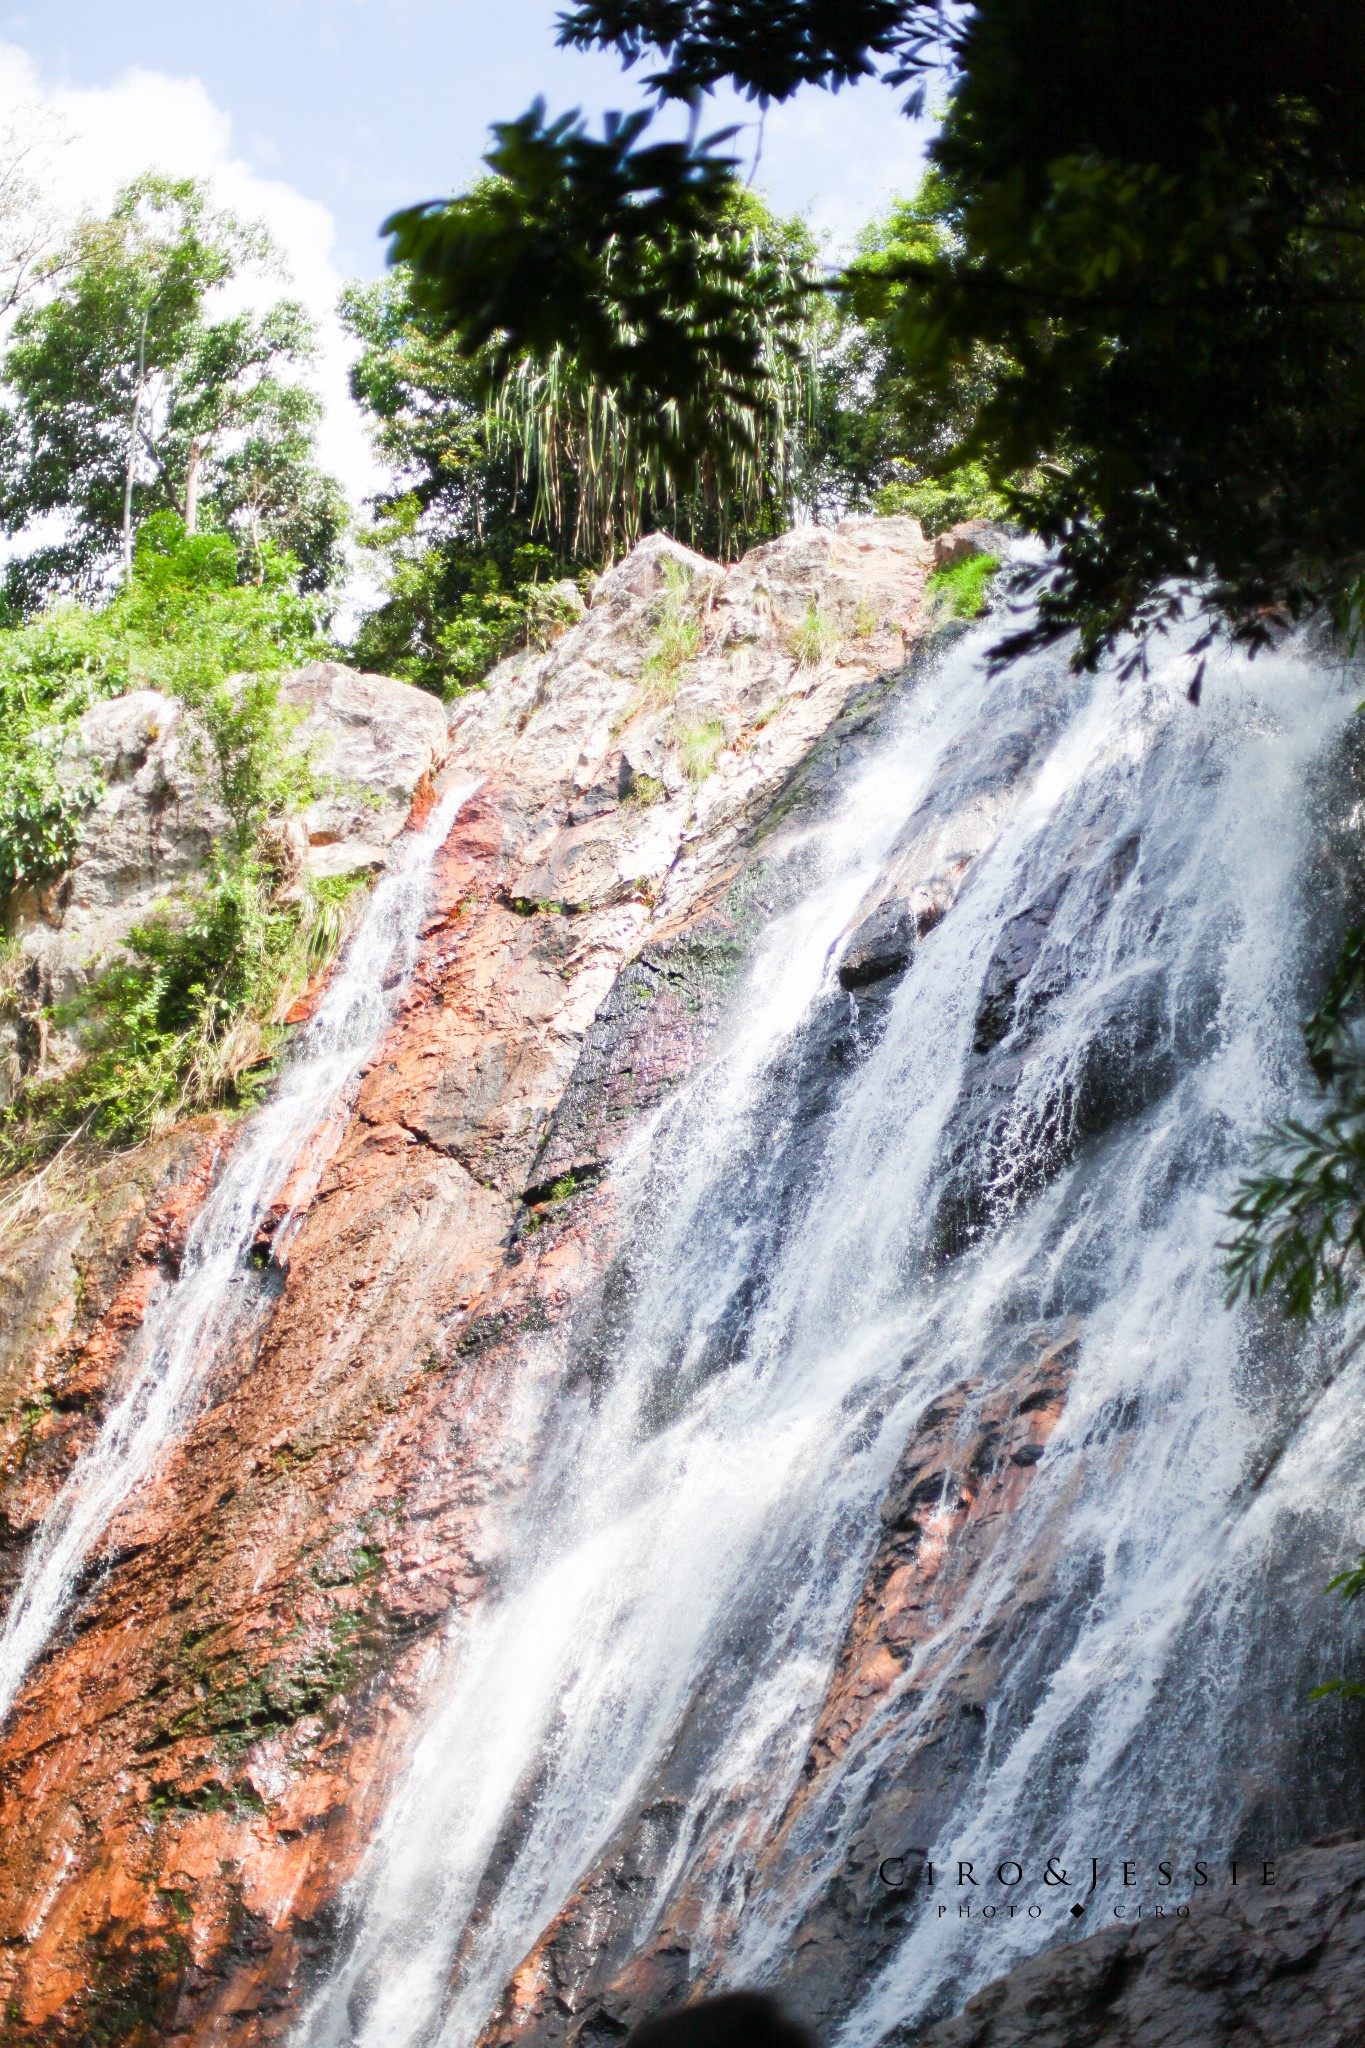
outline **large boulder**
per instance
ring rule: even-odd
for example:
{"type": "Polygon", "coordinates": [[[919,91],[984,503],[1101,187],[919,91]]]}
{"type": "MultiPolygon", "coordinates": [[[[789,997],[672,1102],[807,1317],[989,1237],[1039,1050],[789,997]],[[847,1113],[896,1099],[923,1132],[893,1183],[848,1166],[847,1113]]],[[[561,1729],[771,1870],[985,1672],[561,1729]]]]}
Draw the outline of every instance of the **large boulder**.
{"type": "Polygon", "coordinates": [[[314,875],[334,875],[382,867],[390,845],[407,821],[415,789],[445,757],[447,713],[431,694],[394,679],[358,672],[336,662],[316,662],[285,681],[281,694],[289,705],[305,713],[297,735],[306,744],[324,793],[302,816],[309,843],[307,865],[314,875]]]}
{"type": "MultiPolygon", "coordinates": [[[[64,741],[58,770],[70,787],[96,780],[103,794],[82,818],[70,869],[40,889],[20,889],[3,908],[18,952],[8,967],[15,1007],[35,1017],[67,1001],[116,957],[131,928],[198,879],[229,820],[209,793],[204,741],[182,703],[157,691],[141,690],[92,705],[64,741]]],[[[446,712],[434,697],[405,683],[356,672],[336,662],[318,662],[282,681],[281,698],[301,714],[292,736],[308,750],[321,791],[316,801],[281,833],[282,850],[318,877],[379,869],[409,814],[415,793],[446,756],[446,712]]],[[[0,1029],[0,1100],[12,1082],[21,1028],[12,1016],[0,1029]]]]}
{"type": "Polygon", "coordinates": [[[586,618],[543,654],[517,654],[494,670],[485,689],[458,699],[450,719],[453,758],[500,786],[509,831],[521,847],[508,892],[519,901],[579,909],[635,900],[697,879],[695,861],[683,850],[697,846],[718,870],[736,831],[805,755],[852,694],[903,663],[907,646],[922,628],[924,591],[934,551],[912,520],[849,518],[832,527],[802,527],[759,546],[727,570],[660,534],[651,535],[598,580],[586,618]],[[660,658],[681,618],[690,629],[672,664],[660,658]]]}
{"type": "Polygon", "coordinates": [[[1245,2048],[1359,2048],[1365,2029],[1365,1841],[1335,1838],[1278,1862],[1273,1886],[1241,1883],[1190,1907],[1188,1919],[1147,1917],[1115,1926],[1078,1943],[1047,1951],[974,1995],[960,2015],[919,2035],[916,2048],[1245,2048]]]}

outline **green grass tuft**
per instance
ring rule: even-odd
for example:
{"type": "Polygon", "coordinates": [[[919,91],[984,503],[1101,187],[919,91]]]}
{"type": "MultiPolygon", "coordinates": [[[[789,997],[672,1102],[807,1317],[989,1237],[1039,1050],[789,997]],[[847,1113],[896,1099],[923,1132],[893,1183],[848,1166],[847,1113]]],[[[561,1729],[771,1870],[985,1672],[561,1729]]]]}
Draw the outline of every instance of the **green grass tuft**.
{"type": "Polygon", "coordinates": [[[633,780],[625,802],[638,809],[648,808],[664,800],[666,796],[665,784],[659,779],[646,774],[637,774],[633,780]]]}
{"type": "Polygon", "coordinates": [[[679,562],[666,558],[661,565],[664,585],[664,595],[658,622],[641,670],[641,688],[656,699],[670,699],[676,695],[680,671],[697,658],[702,644],[702,626],[692,588],[692,578],[679,562]]]}
{"type": "Polygon", "coordinates": [[[711,774],[725,745],[724,726],[719,720],[711,720],[701,724],[681,725],[676,730],[683,771],[688,780],[695,785],[699,784],[711,774]]]}
{"type": "Polygon", "coordinates": [[[815,668],[831,657],[841,642],[842,636],[838,624],[820,612],[813,598],[803,618],[790,635],[790,648],[798,668],[815,668]]]}
{"type": "Polygon", "coordinates": [[[971,619],[979,616],[986,608],[988,587],[1000,564],[998,558],[989,554],[969,554],[933,574],[926,584],[926,595],[936,606],[947,609],[954,618],[971,619]]]}

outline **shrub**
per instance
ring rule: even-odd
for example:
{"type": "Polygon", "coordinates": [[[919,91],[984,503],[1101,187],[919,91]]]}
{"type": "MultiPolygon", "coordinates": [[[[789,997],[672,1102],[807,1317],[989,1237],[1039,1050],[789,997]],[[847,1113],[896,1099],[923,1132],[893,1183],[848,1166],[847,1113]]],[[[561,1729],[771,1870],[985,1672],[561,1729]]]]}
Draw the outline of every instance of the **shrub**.
{"type": "Polygon", "coordinates": [[[39,886],[66,871],[74,851],[82,813],[99,799],[103,787],[96,778],[87,778],[72,786],[63,785],[56,772],[49,747],[30,743],[0,757],[0,902],[21,884],[39,886]]]}
{"type": "Polygon", "coordinates": [[[184,1114],[218,1106],[249,1107],[260,1097],[283,1034],[282,1014],[303,983],[332,955],[347,933],[351,900],[360,876],[311,884],[301,904],[279,904],[270,875],[251,859],[223,866],[206,886],[178,904],[168,904],[128,935],[127,953],[56,1014],[57,1024],[74,1030],[84,1046],[81,1056],[62,1073],[33,1076],[0,1121],[0,1160],[8,1171],[79,1129],[104,1144],[133,1144],[184,1114]]]}
{"type": "Polygon", "coordinates": [[[132,1142],[185,1111],[253,1101],[268,1068],[290,995],[344,937],[350,881],[281,891],[278,859],[271,861],[273,823],[316,793],[311,767],[291,734],[299,716],[279,699],[279,672],[319,651],[314,608],[293,590],[289,561],[264,549],[259,584],[237,584],[237,552],[227,535],[186,536],[170,515],[144,522],[132,581],[101,607],[58,604],[29,625],[0,634],[0,891],[57,874],[69,863],[81,810],[99,796],[97,783],[63,780],[57,764],[75,721],[94,700],[152,686],[179,697],[190,713],[192,757],[229,819],[204,886],[168,903],[128,936],[126,953],[51,1020],[72,1033],[81,1051],[62,1072],[43,1066],[48,1019],[35,1012],[30,1065],[0,1121],[0,1164],[17,1166],[78,1129],[108,1144],[132,1142]]]}
{"type": "Polygon", "coordinates": [[[841,636],[837,623],[821,614],[813,597],[803,618],[792,633],[790,643],[797,668],[817,667],[832,655],[840,642],[841,636]]]}
{"type": "Polygon", "coordinates": [[[1008,515],[1005,498],[992,488],[986,468],[980,463],[969,463],[941,477],[927,476],[896,478],[874,494],[874,509],[882,516],[908,516],[917,520],[927,536],[934,537],[958,523],[971,519],[1001,520],[1008,515]]]}
{"type": "Polygon", "coordinates": [[[988,584],[1000,566],[998,558],[989,554],[968,554],[933,574],[926,583],[926,593],[931,603],[946,609],[957,619],[970,619],[979,616],[986,607],[988,584]]]}

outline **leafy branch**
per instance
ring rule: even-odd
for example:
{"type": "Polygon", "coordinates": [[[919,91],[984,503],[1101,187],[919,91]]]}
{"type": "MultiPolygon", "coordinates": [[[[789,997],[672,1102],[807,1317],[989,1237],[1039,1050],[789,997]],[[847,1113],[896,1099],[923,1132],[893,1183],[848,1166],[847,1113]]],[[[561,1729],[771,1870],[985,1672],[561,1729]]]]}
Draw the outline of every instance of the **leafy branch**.
{"type": "Polygon", "coordinates": [[[1305,1049],[1316,1080],[1334,1102],[1317,1125],[1292,1117],[1275,1122],[1259,1146],[1259,1171],[1244,1178],[1227,1214],[1241,1228],[1220,1248],[1226,1253],[1230,1302],[1276,1292],[1291,1317],[1307,1318],[1319,1304],[1338,1307],[1344,1301],[1351,1264],[1365,1255],[1365,1047],[1361,1043],[1365,1020],[1358,1013],[1365,994],[1365,928],[1351,929],[1322,1002],[1304,1026],[1305,1049]]]}

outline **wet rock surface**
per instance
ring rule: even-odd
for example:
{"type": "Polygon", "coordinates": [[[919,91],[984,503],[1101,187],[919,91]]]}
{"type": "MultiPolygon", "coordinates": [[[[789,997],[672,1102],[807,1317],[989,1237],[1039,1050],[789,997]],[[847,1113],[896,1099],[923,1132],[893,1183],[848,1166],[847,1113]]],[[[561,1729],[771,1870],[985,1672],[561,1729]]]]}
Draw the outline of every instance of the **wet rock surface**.
{"type": "MultiPolygon", "coordinates": [[[[887,1490],[876,1541],[794,1791],[776,1829],[758,1851],[743,1903],[781,1911],[783,1889],[800,1881],[820,1818],[820,1797],[829,1769],[886,1705],[917,1649],[931,1642],[943,1613],[970,1604],[974,1580],[1010,1527],[1063,1408],[1080,1332],[1065,1327],[1039,1335],[1013,1375],[987,1392],[964,1381],[919,1416],[887,1490]]],[[[587,2042],[616,2036],[673,2001],[683,1984],[696,1996],[725,1950],[727,1928],[716,1926],[705,1858],[684,1894],[660,1894],[654,1877],[667,1858],[641,1856],[651,1832],[638,1824],[614,1844],[522,1964],[483,2042],[503,2048],[530,2040],[587,2042]]],[[[861,1985],[904,1937],[906,1895],[878,1881],[878,1867],[912,1840],[932,1839],[944,1804],[981,1745],[983,1711],[1003,1659],[1030,1624],[1026,1608],[1010,1617],[1008,1628],[981,1632],[973,1658],[956,1671],[911,1745],[900,1742],[875,1778],[875,1790],[836,1876],[798,1918],[781,1987],[787,2006],[826,2039],[834,2033],[861,1985]]],[[[718,1845],[731,1840],[726,1821],[743,1822],[744,1788],[736,1788],[733,1813],[711,1816],[718,1845]]],[[[653,1786],[640,1814],[666,1815],[672,1808],[668,1786],[653,1786]]],[[[916,1670],[916,1698],[929,1697],[940,1674],[932,1659],[916,1670]]]]}
{"type": "Polygon", "coordinates": [[[0,1600],[8,1598],[29,1537],[117,1390],[127,1339],[139,1326],[152,1290],[176,1268],[185,1229],[202,1199],[225,1137],[220,1120],[203,1118],[105,1163],[92,1174],[63,1177],[61,1160],[33,1185],[10,1188],[2,1209],[5,1249],[0,1255],[0,1600]]]}
{"type": "MultiPolygon", "coordinates": [[[[958,543],[927,544],[908,521],[859,521],[784,537],[726,571],[656,536],[602,578],[586,617],[545,652],[516,656],[453,708],[440,787],[470,792],[436,866],[416,972],[361,1078],[343,1135],[289,1244],[262,1217],[255,1279],[273,1300],[260,1334],[217,1362],[205,1404],[116,1519],[68,1621],[0,1731],[0,2007],[16,2043],[285,2042],[343,1942],[343,1905],[420,1720],[438,1638],[454,1642],[509,1563],[507,1533],[532,1481],[551,1395],[595,1396],[629,1312],[649,1203],[627,1215],[614,1166],[664,1142],[669,1095],[724,1033],[757,938],[804,889],[807,830],[915,690],[926,573],[958,543]]],[[[988,1750],[1003,1673],[1021,1714],[1041,1696],[1096,1560],[1060,1553],[1034,1488],[1078,1483],[1078,1364],[1091,1333],[1084,1288],[1008,1307],[968,1373],[952,1362],[933,1401],[906,1403],[876,1474],[882,1504],[846,1532],[848,1569],[808,1718],[793,1722],[791,1770],[763,1781],[763,1762],[712,1788],[702,1824],[691,1803],[716,1729],[770,1618],[742,1600],[628,1811],[490,2000],[487,2044],[617,2043],[639,2019],[725,1980],[727,1947],[748,1912],[785,1926],[783,1997],[828,2040],[907,1933],[913,1898],[878,1880],[879,1866],[930,1837],[988,1750]],[[992,1574],[1008,1557],[1013,1597],[993,1605],[992,1574]]],[[[743,1222],[746,1265],[719,1290],[682,1370],[666,1359],[641,1415],[659,1429],[742,1351],[848,1098],[896,1023],[896,991],[930,961],[924,940],[977,882],[1060,709],[1042,686],[989,754],[967,733],[831,947],[821,993],[766,1069],[763,1115],[726,1161],[715,1231],[743,1222]]],[[[981,953],[982,989],[964,1008],[963,1158],[943,1160],[944,1226],[925,1259],[961,1260],[1021,1186],[1046,1185],[1086,1142],[1090,1172],[1136,1102],[1158,1100],[1209,1018],[1202,994],[1125,959],[1083,1026],[1058,1104],[1033,1089],[1078,930],[1144,882],[1140,846],[1066,848],[981,953]]],[[[9,1315],[0,1359],[8,1568],[117,1384],[150,1289],[164,1282],[225,1130],[175,1133],[80,1214],[38,1201],[0,1278],[9,1315]]],[[[1179,1979],[1148,1931],[1071,1946],[983,1994],[935,2047],[1148,2042],[1127,1993],[1145,1980],[1177,2028],[1179,1979]]],[[[1237,2041],[1259,1985],[1268,2011],[1330,1963],[1292,2038],[1326,2042],[1358,1905],[1336,1914],[1326,1866],[1305,1885],[1282,1967],[1264,1927],[1226,1906],[1190,1981],[1215,2040],[1237,2041]]],[[[387,781],[383,685],[328,669],[304,693],[351,722],[333,799],[371,770],[375,802],[314,816],[315,850],[331,861],[346,837],[378,858],[432,721],[429,702],[387,781]]],[[[485,1914],[530,1824],[534,1785],[507,1809],[475,1906],[485,1914]]],[[[1116,1473],[1143,1396],[1135,1389],[1084,1434],[1116,1473]]],[[[1300,1826],[1297,1784],[1266,1787],[1272,1845],[1300,1826]]]]}
{"type": "Polygon", "coordinates": [[[976,1994],[956,2018],[903,2040],[917,2048],[1245,2048],[1352,2048],[1365,2037],[1365,1977],[1359,1961],[1365,1937],[1365,1842],[1346,1839],[1311,1848],[1277,1863],[1274,1888],[1242,1883],[1191,1906],[1188,1920],[1149,1918],[1043,1954],[976,1994]]]}
{"type": "MultiPolygon", "coordinates": [[[[516,658],[454,709],[444,780],[475,786],[438,862],[417,972],[361,1083],[349,1125],[273,1283],[279,1295],[259,1340],[218,1361],[205,1406],[116,1519],[65,1629],[30,1677],[0,1738],[0,1985],[16,2039],[55,2044],[95,2039],[283,2041],[307,1988],[335,1951],[337,1898],[365,1848],[410,1731],[431,1631],[456,1626],[499,1567],[495,1509],[524,1487],[530,1446],[518,1429],[533,1388],[564,1373],[572,1329],[618,1251],[614,1196],[601,1170],[704,1048],[749,940],[770,911],[764,851],[820,803],[867,742],[920,620],[931,551],[911,522],[889,520],[788,537],[726,572],[662,541],[647,543],[606,578],[587,617],[544,655],[516,658]],[[647,667],[680,572],[697,610],[698,651],[672,687],[656,687],[647,667]],[[800,658],[792,639],[811,612],[830,623],[817,661],[800,658]]],[[[60,1283],[15,1277],[11,1416],[18,1452],[0,1483],[0,1509],[21,1532],[69,1465],[80,1440],[60,1418],[67,1343],[93,1387],[87,1431],[117,1378],[148,1287],[173,1270],[173,1189],[192,1184],[191,1151],[147,1166],[148,1191],[121,1230],[103,1234],[108,1279],[53,1320],[60,1283]]],[[[385,805],[421,760],[430,699],[395,784],[381,744],[365,768],[367,679],[314,671],[304,695],[348,726],[338,781],[369,775],[385,805]]],[[[366,831],[383,813],[377,801],[357,808],[366,831]]],[[[31,1225],[65,1240],[57,1215],[31,1225]]]]}

